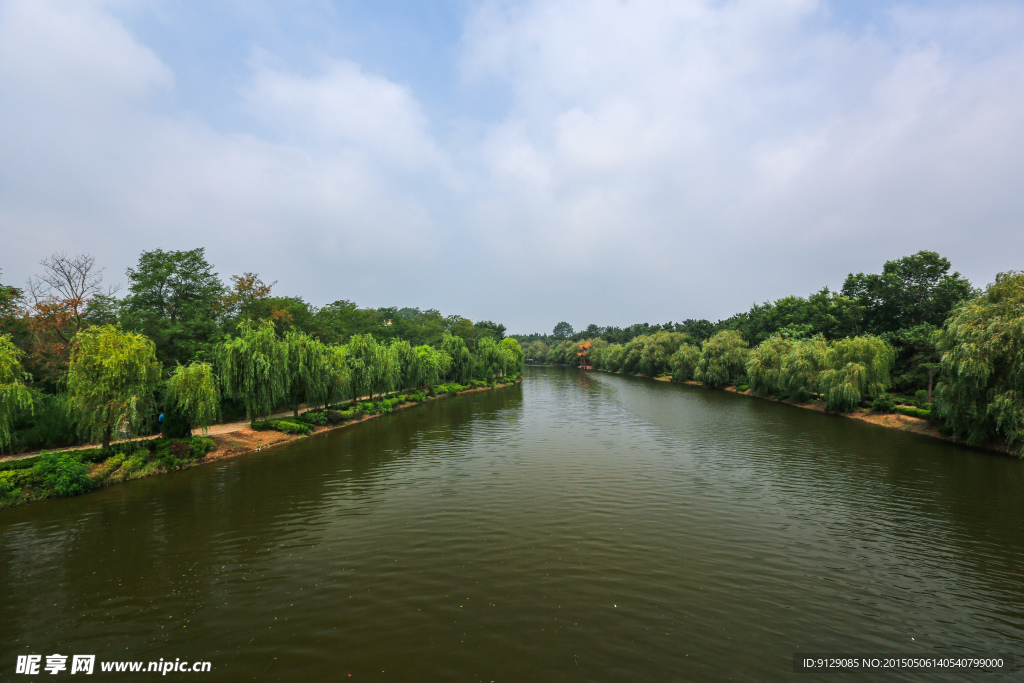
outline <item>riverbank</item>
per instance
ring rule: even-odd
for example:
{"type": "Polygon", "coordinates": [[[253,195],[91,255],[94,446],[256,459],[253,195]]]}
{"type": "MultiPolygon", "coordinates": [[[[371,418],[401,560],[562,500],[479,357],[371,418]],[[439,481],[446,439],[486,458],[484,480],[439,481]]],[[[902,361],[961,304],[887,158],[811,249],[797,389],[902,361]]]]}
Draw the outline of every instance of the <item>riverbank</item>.
{"type": "MultiPolygon", "coordinates": [[[[751,397],[836,416],[858,420],[875,426],[909,432],[961,445],[999,453],[1005,455],[1014,456],[1005,439],[992,439],[975,445],[967,444],[966,440],[951,434],[943,433],[933,422],[923,418],[893,413],[875,413],[868,409],[860,409],[847,413],[838,413],[826,411],[824,403],[820,401],[801,402],[758,394],[750,389],[740,392],[736,386],[725,386],[721,390],[751,397]]],[[[705,388],[700,382],[693,380],[686,380],[683,384],[705,388]]],[[[651,378],[657,381],[672,382],[671,377],[663,376],[651,378]]]]}
{"type": "MultiPolygon", "coordinates": [[[[252,428],[251,423],[236,423],[238,428],[215,433],[178,440],[149,437],[116,443],[113,449],[83,448],[46,452],[28,457],[12,458],[0,463],[0,510],[47,498],[77,495],[134,479],[148,477],[242,456],[294,441],[378,418],[386,412],[357,412],[338,424],[309,425],[309,434],[286,433],[269,429],[259,430],[252,428]]],[[[510,382],[468,388],[426,397],[421,401],[408,400],[391,404],[389,412],[402,411],[430,401],[514,386],[522,382],[521,376],[510,382]]]]}

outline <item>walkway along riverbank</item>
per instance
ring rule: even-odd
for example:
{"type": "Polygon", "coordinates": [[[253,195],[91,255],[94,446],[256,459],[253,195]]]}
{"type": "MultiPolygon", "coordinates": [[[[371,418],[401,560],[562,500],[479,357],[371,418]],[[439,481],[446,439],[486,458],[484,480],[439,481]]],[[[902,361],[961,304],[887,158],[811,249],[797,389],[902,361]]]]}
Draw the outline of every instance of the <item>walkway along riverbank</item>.
{"type": "MultiPolygon", "coordinates": [[[[128,481],[242,456],[272,447],[378,418],[383,412],[365,413],[360,412],[337,424],[309,425],[310,434],[290,434],[269,429],[255,430],[246,422],[212,428],[211,433],[181,440],[146,438],[115,443],[113,449],[84,448],[45,452],[29,457],[11,458],[0,462],[0,510],[38,500],[76,495],[128,481]],[[102,460],[95,459],[99,453],[102,460]]],[[[514,386],[522,382],[521,375],[515,381],[460,390],[456,392],[424,397],[423,401],[409,401],[392,404],[391,412],[406,410],[427,402],[514,386]]]]}

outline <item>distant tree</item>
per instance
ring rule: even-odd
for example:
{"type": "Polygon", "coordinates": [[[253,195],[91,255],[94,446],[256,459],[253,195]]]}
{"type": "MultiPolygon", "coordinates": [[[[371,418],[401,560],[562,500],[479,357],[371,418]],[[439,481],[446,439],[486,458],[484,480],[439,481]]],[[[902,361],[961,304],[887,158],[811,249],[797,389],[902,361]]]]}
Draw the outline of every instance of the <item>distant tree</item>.
{"type": "Polygon", "coordinates": [[[1000,433],[1020,456],[1024,458],[1024,272],[1000,273],[983,295],[959,306],[936,337],[943,379],[938,386],[937,409],[949,427],[973,444],[1000,433]]]}
{"type": "Polygon", "coordinates": [[[941,325],[958,302],[976,295],[970,283],[957,272],[949,274],[950,262],[933,251],[920,251],[913,255],[885,263],[881,274],[850,274],[843,285],[842,295],[858,301],[864,308],[866,329],[874,335],[924,324],[941,325]]]}
{"type": "Polygon", "coordinates": [[[27,351],[26,364],[36,380],[55,389],[62,379],[67,369],[73,341],[78,332],[87,326],[87,309],[92,301],[101,296],[112,298],[118,288],[103,286],[103,269],[96,266],[94,257],[84,254],[71,257],[64,253],[58,253],[40,262],[43,273],[30,279],[28,285],[29,314],[26,320],[30,340],[26,347],[27,351]]]}
{"type": "Polygon", "coordinates": [[[194,362],[187,366],[178,365],[168,379],[164,396],[169,409],[182,419],[186,428],[183,436],[191,436],[192,427],[199,427],[205,432],[218,419],[220,411],[220,390],[211,364],[204,362],[194,362]]]}
{"type": "MultiPolygon", "coordinates": [[[[16,319],[20,317],[22,306],[22,301],[23,291],[18,288],[0,283],[0,333],[9,332],[16,319]]],[[[0,276],[2,276],[2,269],[0,269],[0,276]]]]}
{"type": "Polygon", "coordinates": [[[238,327],[239,336],[220,345],[215,352],[216,363],[226,397],[241,401],[245,409],[247,419],[252,420],[256,417],[270,415],[274,408],[284,403],[289,399],[290,382],[288,345],[277,337],[272,321],[266,320],[259,323],[244,319],[238,327]]]}
{"type": "Polygon", "coordinates": [[[573,327],[567,322],[563,321],[556,324],[553,329],[553,336],[557,339],[565,339],[573,336],[574,332],[573,327]]]}
{"type": "Polygon", "coordinates": [[[716,333],[704,344],[695,374],[695,378],[706,386],[713,388],[727,385],[745,374],[747,356],[749,352],[748,344],[743,339],[739,332],[734,330],[724,330],[716,333]]]}
{"type": "Polygon", "coordinates": [[[504,325],[490,321],[478,321],[474,326],[477,331],[477,335],[478,339],[484,336],[489,336],[496,342],[500,341],[505,338],[506,327],[504,325]]]}
{"type": "Polygon", "coordinates": [[[703,319],[699,320],[692,319],[688,319],[679,325],[679,331],[687,334],[693,343],[697,344],[701,344],[712,336],[715,333],[714,324],[707,320],[703,319]]]}
{"type": "Polygon", "coordinates": [[[446,317],[446,330],[449,335],[460,338],[465,342],[467,349],[472,350],[476,350],[477,341],[479,332],[470,320],[456,315],[446,317]]]}
{"type": "Polygon", "coordinates": [[[127,326],[146,335],[155,342],[158,358],[168,363],[186,363],[194,359],[212,343],[218,331],[217,311],[225,290],[211,264],[206,261],[204,247],[186,251],[166,251],[158,249],[141,253],[137,268],[128,268],[129,292],[122,304],[122,316],[127,326]]]}
{"type": "Polygon", "coordinates": [[[24,384],[24,374],[20,361],[24,353],[13,344],[9,335],[0,335],[0,451],[10,445],[14,420],[20,413],[31,412],[33,408],[32,394],[24,384]]]}
{"type": "Polygon", "coordinates": [[[86,438],[101,438],[104,449],[109,446],[111,433],[125,425],[134,433],[139,433],[149,426],[154,407],[153,394],[158,385],[161,367],[156,358],[154,343],[143,335],[123,331],[115,326],[100,326],[82,330],[77,334],[72,351],[67,380],[69,403],[80,416],[79,424],[86,438]]]}

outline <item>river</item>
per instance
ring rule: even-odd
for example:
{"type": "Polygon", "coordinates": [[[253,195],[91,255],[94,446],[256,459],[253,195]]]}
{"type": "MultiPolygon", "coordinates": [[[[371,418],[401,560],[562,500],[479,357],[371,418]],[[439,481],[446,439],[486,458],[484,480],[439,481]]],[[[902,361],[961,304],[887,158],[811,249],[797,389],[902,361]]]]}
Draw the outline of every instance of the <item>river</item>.
{"type": "MultiPolygon", "coordinates": [[[[792,680],[794,653],[1006,653],[1024,657],[1024,462],[863,423],[718,391],[564,368],[528,368],[522,386],[439,401],[230,461],[111,487],[85,496],[31,504],[0,513],[0,679],[14,678],[16,655],[93,654],[101,661],[210,661],[209,674],[169,674],[166,680],[390,680],[543,681],[792,680]]],[[[850,680],[962,680],[958,672],[848,674],[850,680]]]]}

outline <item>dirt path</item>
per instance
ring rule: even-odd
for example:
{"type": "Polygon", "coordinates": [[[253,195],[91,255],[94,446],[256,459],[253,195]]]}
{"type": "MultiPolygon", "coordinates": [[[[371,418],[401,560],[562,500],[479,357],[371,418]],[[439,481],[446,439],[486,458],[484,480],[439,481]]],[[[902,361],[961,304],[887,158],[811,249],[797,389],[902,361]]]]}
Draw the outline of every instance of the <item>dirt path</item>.
{"type": "MultiPolygon", "coordinates": [[[[214,436],[228,434],[245,430],[249,430],[250,420],[211,425],[206,434],[196,428],[193,433],[200,436],[214,436]]],[[[10,461],[36,457],[44,451],[33,451],[14,455],[0,456],[0,463],[10,461]]],[[[71,451],[98,448],[99,444],[94,443],[55,449],[47,449],[47,452],[64,451],[71,451]]],[[[111,444],[151,440],[160,437],[158,433],[129,439],[113,441],[111,444]]],[[[293,409],[272,414],[268,419],[276,419],[295,415],[293,409]]],[[[306,412],[308,408],[300,407],[300,414],[306,412]]]]}

